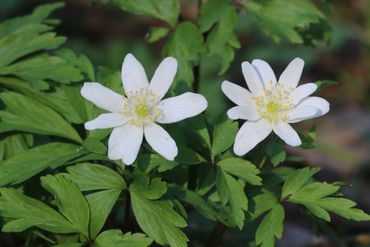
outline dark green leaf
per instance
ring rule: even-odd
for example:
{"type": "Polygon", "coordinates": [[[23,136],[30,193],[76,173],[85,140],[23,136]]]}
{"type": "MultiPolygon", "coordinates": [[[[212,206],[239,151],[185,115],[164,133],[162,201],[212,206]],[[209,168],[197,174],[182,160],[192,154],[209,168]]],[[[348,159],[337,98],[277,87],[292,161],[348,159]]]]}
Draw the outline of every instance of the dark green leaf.
{"type": "Polygon", "coordinates": [[[229,148],[233,143],[238,130],[238,123],[233,121],[229,119],[227,119],[227,120],[217,125],[216,126],[213,133],[212,154],[213,157],[217,156],[216,155],[221,153],[229,148]]]}
{"type": "Polygon", "coordinates": [[[103,232],[97,237],[93,246],[94,247],[145,247],[149,246],[152,242],[152,239],[149,238],[145,235],[141,233],[136,233],[132,234],[129,232],[124,234],[119,230],[114,230],[116,229],[112,230],[108,230],[103,232]]]}

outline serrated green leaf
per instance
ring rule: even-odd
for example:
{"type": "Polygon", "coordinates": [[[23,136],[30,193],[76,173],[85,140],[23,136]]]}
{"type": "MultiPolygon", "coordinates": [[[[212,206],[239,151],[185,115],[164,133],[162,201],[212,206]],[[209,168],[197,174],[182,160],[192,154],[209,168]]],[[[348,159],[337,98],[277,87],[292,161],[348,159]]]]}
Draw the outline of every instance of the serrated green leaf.
{"type": "Polygon", "coordinates": [[[46,135],[55,135],[70,139],[77,142],[82,142],[81,138],[73,127],[69,124],[57,113],[53,110],[41,104],[35,100],[17,93],[9,92],[0,93],[0,97],[6,106],[6,111],[0,111],[0,133],[10,131],[17,130],[46,135]]]}
{"type": "Polygon", "coordinates": [[[266,215],[259,225],[257,229],[255,237],[256,241],[256,244],[261,246],[262,247],[274,247],[275,245],[275,238],[281,239],[280,238],[282,237],[283,229],[283,223],[285,215],[284,209],[281,204],[276,204],[272,210],[266,215]]]}
{"type": "Polygon", "coordinates": [[[184,146],[181,146],[177,148],[179,148],[179,152],[175,159],[177,163],[184,164],[193,165],[202,163],[207,161],[203,158],[203,157],[193,150],[184,146]]]}
{"type": "Polygon", "coordinates": [[[141,229],[156,241],[157,243],[162,245],[167,244],[171,246],[182,247],[186,247],[188,239],[184,233],[179,228],[185,227],[187,224],[185,220],[171,207],[170,201],[154,200],[150,200],[143,196],[142,195],[143,191],[135,189],[143,185],[135,185],[136,181],[130,186],[131,203],[135,217],[141,229]]]}
{"type": "Polygon", "coordinates": [[[215,157],[216,155],[221,153],[229,148],[233,143],[238,130],[238,123],[233,121],[229,119],[227,119],[227,120],[217,125],[214,129],[213,135],[212,150],[212,156],[215,157]]]}
{"type": "Polygon", "coordinates": [[[181,81],[185,81],[187,84],[191,85],[194,79],[193,71],[193,67],[199,63],[200,55],[204,50],[203,42],[204,42],[202,34],[197,26],[190,22],[183,22],[176,27],[174,33],[172,33],[163,50],[165,56],[172,56],[176,58],[179,64],[176,79],[177,82],[181,81]]]}
{"type": "Polygon", "coordinates": [[[238,158],[228,158],[218,162],[217,165],[224,171],[238,177],[239,178],[253,185],[261,185],[262,180],[258,175],[260,172],[255,165],[254,165],[250,162],[249,161],[238,158]]]}
{"type": "Polygon", "coordinates": [[[180,10],[180,4],[178,0],[168,0],[164,1],[160,0],[91,0],[97,2],[109,3],[113,3],[125,10],[135,14],[140,15],[157,18],[166,22],[172,26],[176,25],[180,10]]]}
{"type": "Polygon", "coordinates": [[[93,153],[100,154],[104,154],[104,156],[107,152],[107,148],[106,145],[105,145],[97,138],[91,137],[86,138],[82,144],[82,145],[85,149],[93,153]]]}
{"type": "Polygon", "coordinates": [[[68,175],[65,175],[77,184],[81,191],[100,190],[110,189],[121,190],[125,189],[127,186],[121,175],[116,172],[110,168],[101,165],[89,163],[83,163],[67,167],[68,175]]]}
{"type": "Polygon", "coordinates": [[[251,198],[249,204],[249,208],[248,210],[251,214],[251,220],[253,220],[260,216],[262,214],[275,207],[275,206],[278,202],[278,198],[272,193],[268,191],[263,190],[262,193],[256,195],[251,198]]]}
{"type": "Polygon", "coordinates": [[[301,204],[307,207],[314,215],[327,221],[330,221],[330,217],[327,211],[329,211],[339,215],[347,219],[350,219],[358,221],[370,220],[370,216],[359,209],[355,208],[356,203],[348,199],[336,196],[340,187],[335,184],[330,184],[318,182],[313,182],[301,188],[288,198],[289,202],[301,204]]]}
{"type": "Polygon", "coordinates": [[[137,163],[140,170],[146,173],[148,173],[153,170],[153,169],[158,167],[158,172],[163,172],[174,167],[178,165],[178,163],[174,161],[171,161],[167,160],[161,156],[156,154],[143,154],[138,157],[137,163]]]}
{"type": "Polygon", "coordinates": [[[0,162],[6,160],[10,158],[18,153],[21,153],[27,150],[32,146],[33,142],[33,136],[30,134],[24,134],[17,133],[13,134],[7,135],[0,139],[0,162]]]}
{"type": "Polygon", "coordinates": [[[279,141],[275,141],[269,143],[266,148],[266,151],[270,158],[271,163],[275,166],[285,161],[286,157],[286,153],[283,147],[283,142],[279,141]]]}
{"type": "Polygon", "coordinates": [[[303,43],[302,35],[299,33],[298,29],[308,29],[311,24],[320,22],[325,16],[317,9],[315,5],[308,0],[268,0],[266,1],[257,1],[247,2],[244,6],[247,12],[247,15],[255,22],[259,25],[262,30],[273,37],[275,41],[279,41],[284,38],[292,43],[303,43]]]}
{"type": "Polygon", "coordinates": [[[55,168],[65,164],[66,162],[84,154],[85,152],[82,148],[76,145],[56,142],[57,143],[49,143],[36,147],[15,155],[9,159],[0,163],[0,187],[9,184],[17,184],[22,182],[37,174],[47,168],[55,168]]]}
{"type": "Polygon", "coordinates": [[[237,13],[235,7],[229,1],[221,0],[210,0],[202,5],[200,19],[199,21],[202,32],[209,30],[214,24],[215,26],[210,32],[206,42],[209,53],[210,56],[215,56],[221,65],[220,74],[222,74],[226,71],[234,57],[234,48],[240,48],[240,43],[236,35],[235,30],[236,23],[237,19],[237,13]]]}
{"type": "Polygon", "coordinates": [[[20,192],[14,189],[8,188],[0,188],[0,214],[1,216],[10,220],[7,224],[4,225],[2,230],[5,232],[21,232],[33,226],[55,233],[73,233],[77,230],[65,218],[52,208],[37,200],[24,195],[20,192]]]}
{"type": "Polygon", "coordinates": [[[115,189],[111,189],[107,190],[104,190],[92,193],[87,195],[86,198],[88,202],[90,209],[90,223],[89,227],[90,231],[90,237],[95,238],[102,228],[111,211],[113,207],[117,201],[122,191],[115,189]]]}
{"type": "Polygon", "coordinates": [[[81,193],[76,184],[66,178],[61,174],[54,176],[48,175],[41,178],[41,185],[51,193],[55,196],[57,206],[60,212],[71,222],[75,229],[86,237],[90,236],[89,235],[89,223],[90,215],[89,206],[86,199],[81,193]]]}
{"type": "Polygon", "coordinates": [[[307,168],[300,169],[295,171],[288,176],[283,186],[282,193],[281,197],[284,198],[295,193],[305,185],[313,175],[320,171],[320,168],[311,168],[305,167],[307,168]]]}
{"type": "Polygon", "coordinates": [[[94,247],[146,247],[150,245],[152,243],[152,239],[148,238],[147,236],[141,233],[136,233],[132,234],[129,232],[124,234],[119,230],[114,229],[112,230],[108,230],[103,232],[97,237],[93,246],[94,247]]]}
{"type": "Polygon", "coordinates": [[[154,178],[150,181],[149,177],[142,173],[136,173],[135,176],[135,181],[130,187],[130,191],[134,193],[140,194],[141,197],[151,200],[158,199],[167,191],[167,187],[165,182],[162,182],[160,178],[154,178]]]}
{"type": "Polygon", "coordinates": [[[224,206],[228,201],[231,208],[231,218],[235,225],[240,229],[242,229],[244,224],[245,215],[244,211],[248,210],[248,200],[245,194],[244,190],[244,186],[235,179],[230,175],[221,169],[217,169],[217,177],[216,182],[217,190],[219,197],[221,201],[224,206]]]}

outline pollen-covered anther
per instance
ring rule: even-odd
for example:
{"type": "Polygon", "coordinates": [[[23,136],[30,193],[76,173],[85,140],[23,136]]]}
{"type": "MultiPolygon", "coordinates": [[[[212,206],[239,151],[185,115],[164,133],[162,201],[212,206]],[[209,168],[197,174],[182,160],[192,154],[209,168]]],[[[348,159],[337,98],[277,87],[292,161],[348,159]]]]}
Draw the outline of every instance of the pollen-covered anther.
{"type": "Polygon", "coordinates": [[[136,91],[132,92],[133,91],[126,93],[128,100],[125,102],[122,113],[126,114],[131,116],[129,123],[137,126],[148,124],[155,122],[158,118],[162,117],[163,113],[158,107],[156,107],[157,102],[156,100],[156,96],[150,89],[146,88],[141,88],[136,91]]]}
{"type": "Polygon", "coordinates": [[[264,96],[257,96],[253,97],[254,102],[257,107],[257,111],[261,117],[268,120],[272,124],[278,123],[280,121],[286,121],[288,118],[288,114],[291,108],[292,109],[294,105],[289,98],[289,94],[292,92],[293,88],[283,88],[280,84],[274,85],[270,81],[270,90],[264,89],[264,96]]]}

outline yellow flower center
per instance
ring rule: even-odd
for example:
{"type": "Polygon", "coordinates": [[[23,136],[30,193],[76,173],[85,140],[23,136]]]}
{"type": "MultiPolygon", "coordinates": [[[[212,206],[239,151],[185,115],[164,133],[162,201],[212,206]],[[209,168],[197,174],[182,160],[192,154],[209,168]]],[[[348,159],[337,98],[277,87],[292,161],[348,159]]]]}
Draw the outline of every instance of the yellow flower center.
{"type": "Polygon", "coordinates": [[[252,97],[256,105],[259,115],[263,118],[267,120],[272,124],[275,124],[281,121],[288,121],[288,115],[291,109],[294,105],[292,101],[289,98],[290,93],[293,91],[293,88],[285,88],[280,84],[274,85],[273,86],[271,82],[271,90],[265,90],[263,96],[258,96],[252,97]]]}
{"type": "Polygon", "coordinates": [[[155,94],[149,89],[145,88],[141,88],[136,91],[126,93],[127,98],[125,101],[121,114],[128,115],[131,117],[129,123],[138,126],[138,127],[144,125],[149,124],[155,122],[159,118],[163,116],[162,110],[155,106],[158,102],[155,94]]]}

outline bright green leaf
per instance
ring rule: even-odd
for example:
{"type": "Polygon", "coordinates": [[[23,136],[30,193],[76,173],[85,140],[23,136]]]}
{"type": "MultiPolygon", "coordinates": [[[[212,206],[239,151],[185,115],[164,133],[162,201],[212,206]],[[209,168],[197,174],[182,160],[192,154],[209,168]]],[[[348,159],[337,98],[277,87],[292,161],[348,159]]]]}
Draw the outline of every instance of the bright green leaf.
{"type": "Polygon", "coordinates": [[[305,167],[307,168],[300,169],[295,171],[288,176],[284,183],[282,191],[282,196],[280,197],[284,198],[288,196],[293,194],[305,185],[313,175],[320,171],[320,168],[311,168],[305,167]]]}
{"type": "Polygon", "coordinates": [[[217,165],[224,171],[238,177],[247,182],[253,185],[261,185],[261,183],[262,179],[257,175],[261,172],[250,162],[239,158],[228,158],[218,162],[217,165]]]}
{"type": "Polygon", "coordinates": [[[227,119],[227,120],[217,125],[216,126],[213,133],[212,152],[212,156],[214,157],[224,151],[228,149],[233,143],[238,130],[238,123],[233,121],[229,119],[227,119]]]}
{"type": "Polygon", "coordinates": [[[103,232],[97,237],[93,246],[94,247],[145,247],[149,246],[152,242],[152,239],[149,238],[145,235],[141,233],[136,233],[132,234],[129,232],[124,234],[119,230],[113,229],[115,230],[108,230],[103,232]]]}

